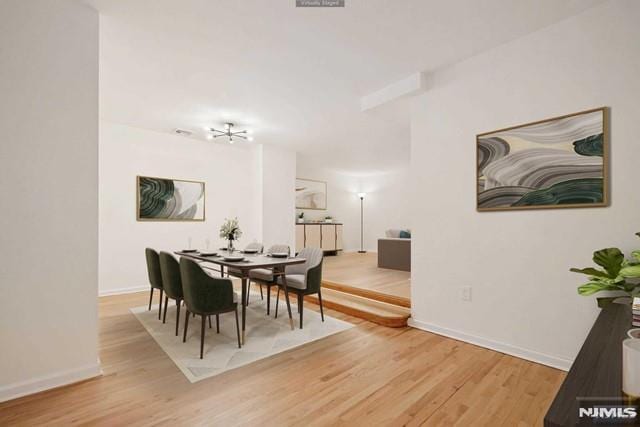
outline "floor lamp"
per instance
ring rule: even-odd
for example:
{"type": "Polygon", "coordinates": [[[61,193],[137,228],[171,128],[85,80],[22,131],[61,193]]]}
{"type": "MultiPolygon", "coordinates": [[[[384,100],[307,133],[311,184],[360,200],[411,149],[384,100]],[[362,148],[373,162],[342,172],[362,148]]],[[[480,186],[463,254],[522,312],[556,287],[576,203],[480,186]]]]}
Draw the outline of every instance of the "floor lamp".
{"type": "Polygon", "coordinates": [[[366,253],[366,250],[364,250],[363,243],[363,201],[366,194],[367,193],[358,193],[358,197],[360,198],[360,212],[361,210],[360,221],[361,228],[360,233],[360,249],[357,253],[366,253]]]}

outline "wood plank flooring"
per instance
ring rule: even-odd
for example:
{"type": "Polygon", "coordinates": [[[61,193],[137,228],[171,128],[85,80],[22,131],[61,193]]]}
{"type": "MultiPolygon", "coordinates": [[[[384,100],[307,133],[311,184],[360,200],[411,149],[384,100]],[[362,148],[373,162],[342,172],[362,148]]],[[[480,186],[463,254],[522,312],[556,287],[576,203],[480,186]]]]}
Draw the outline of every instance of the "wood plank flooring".
{"type": "MultiPolygon", "coordinates": [[[[102,377],[0,404],[0,426],[67,425],[155,425],[178,426],[196,425],[323,426],[385,425],[468,426],[472,425],[509,426],[541,425],[544,414],[565,374],[560,371],[475,346],[411,328],[386,328],[330,310],[326,314],[355,323],[357,327],[310,344],[194,384],[187,380],[127,309],[147,304],[147,293],[100,298],[100,356],[104,373],[102,377]]],[[[318,309],[310,303],[305,309],[318,309]]]]}
{"type": "Polygon", "coordinates": [[[377,253],[372,252],[368,252],[363,254],[357,253],[342,253],[336,256],[328,256],[324,258],[323,271],[323,280],[344,284],[355,287],[372,290],[382,293],[406,298],[410,298],[410,272],[377,268],[377,253]]]}

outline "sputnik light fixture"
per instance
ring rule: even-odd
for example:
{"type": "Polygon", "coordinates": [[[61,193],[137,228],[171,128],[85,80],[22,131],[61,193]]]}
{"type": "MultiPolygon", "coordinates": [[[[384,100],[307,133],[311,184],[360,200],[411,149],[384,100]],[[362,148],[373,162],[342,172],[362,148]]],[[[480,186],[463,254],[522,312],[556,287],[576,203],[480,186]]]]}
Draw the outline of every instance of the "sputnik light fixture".
{"type": "Polygon", "coordinates": [[[207,129],[211,133],[207,135],[207,139],[211,139],[225,136],[229,138],[229,143],[232,144],[234,143],[234,138],[238,138],[249,141],[253,141],[253,137],[249,135],[252,133],[248,130],[236,131],[233,130],[234,123],[227,122],[224,126],[224,131],[213,128],[212,127],[207,129]]]}

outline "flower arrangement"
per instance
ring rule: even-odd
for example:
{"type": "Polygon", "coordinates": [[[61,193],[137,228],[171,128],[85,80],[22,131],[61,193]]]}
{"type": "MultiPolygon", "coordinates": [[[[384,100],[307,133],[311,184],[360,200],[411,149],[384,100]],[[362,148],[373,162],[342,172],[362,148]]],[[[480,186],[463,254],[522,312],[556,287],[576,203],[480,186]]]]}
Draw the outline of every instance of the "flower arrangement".
{"type": "Polygon", "coordinates": [[[230,241],[238,240],[242,235],[242,231],[239,227],[239,223],[237,217],[232,219],[225,219],[225,221],[220,228],[220,232],[219,236],[224,239],[230,241]]]}

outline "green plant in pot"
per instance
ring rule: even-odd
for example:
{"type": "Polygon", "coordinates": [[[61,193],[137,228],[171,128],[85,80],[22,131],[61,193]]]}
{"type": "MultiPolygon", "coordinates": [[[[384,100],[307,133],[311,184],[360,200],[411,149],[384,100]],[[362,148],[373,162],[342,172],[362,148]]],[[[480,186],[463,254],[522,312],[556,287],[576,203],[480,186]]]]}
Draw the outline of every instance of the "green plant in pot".
{"type": "Polygon", "coordinates": [[[632,251],[632,259],[627,260],[619,248],[606,248],[594,252],[593,257],[593,262],[602,268],[589,267],[580,269],[571,267],[570,271],[587,275],[590,278],[588,282],[578,287],[578,294],[585,296],[589,296],[602,291],[614,291],[614,295],[606,297],[597,298],[598,306],[602,307],[617,298],[627,296],[629,297],[640,296],[640,250],[632,251]]]}

